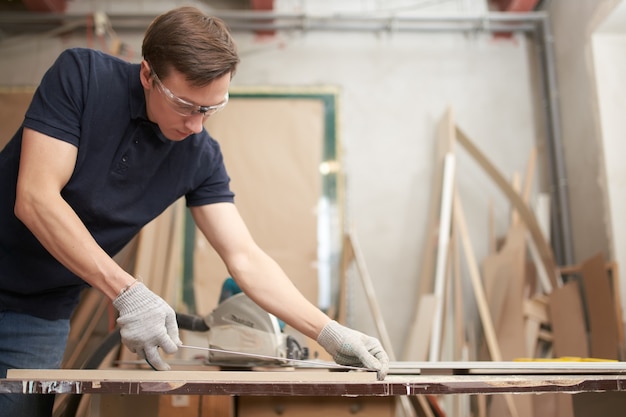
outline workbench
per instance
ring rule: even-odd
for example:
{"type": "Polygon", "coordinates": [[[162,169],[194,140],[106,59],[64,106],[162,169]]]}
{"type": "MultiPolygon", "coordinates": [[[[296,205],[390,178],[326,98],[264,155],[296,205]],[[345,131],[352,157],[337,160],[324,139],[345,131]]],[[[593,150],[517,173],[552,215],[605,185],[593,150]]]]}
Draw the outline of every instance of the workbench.
{"type": "Polygon", "coordinates": [[[0,379],[0,393],[51,394],[117,394],[140,395],[149,394],[190,395],[273,396],[411,396],[416,395],[534,393],[550,392],[569,393],[626,391],[626,362],[423,362],[417,363],[399,362],[392,364],[389,374],[384,381],[377,381],[375,372],[341,372],[324,370],[234,371],[175,370],[167,371],[107,369],[101,370],[10,370],[7,379],[0,379]]]}

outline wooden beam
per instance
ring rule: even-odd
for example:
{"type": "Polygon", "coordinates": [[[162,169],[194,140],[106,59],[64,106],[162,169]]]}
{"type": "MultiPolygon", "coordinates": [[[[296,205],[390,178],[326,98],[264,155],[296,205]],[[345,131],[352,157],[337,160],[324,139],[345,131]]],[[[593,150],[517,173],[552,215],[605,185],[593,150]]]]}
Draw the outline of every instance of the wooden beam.
{"type": "Polygon", "coordinates": [[[536,148],[532,147],[527,165],[527,167],[523,186],[522,197],[523,201],[528,205],[530,201],[530,197],[536,165],[537,152],[536,148]]]}
{"type": "Polygon", "coordinates": [[[387,352],[391,360],[395,360],[395,354],[384,320],[375,292],[371,278],[365,262],[364,257],[354,231],[352,229],[344,241],[347,251],[354,255],[354,261],[357,267],[358,273],[372,314],[374,319],[377,331],[383,347],[387,352]]]}
{"type": "Polygon", "coordinates": [[[466,263],[468,268],[475,299],[479,315],[482,325],[491,359],[495,361],[501,361],[502,357],[498,343],[492,318],[479,269],[467,228],[463,211],[460,200],[456,194],[454,204],[454,217],[455,223],[464,252],[466,263]]]}
{"type": "MultiPolygon", "coordinates": [[[[486,299],[482,282],[467,228],[459,196],[456,194],[454,200],[454,215],[455,225],[458,229],[459,234],[465,254],[465,257],[469,271],[480,318],[482,323],[491,358],[496,361],[502,361],[502,355],[497,340],[492,318],[490,314],[488,304],[486,299]]],[[[517,409],[511,396],[507,395],[505,399],[508,409],[513,417],[518,417],[517,409]]]]}

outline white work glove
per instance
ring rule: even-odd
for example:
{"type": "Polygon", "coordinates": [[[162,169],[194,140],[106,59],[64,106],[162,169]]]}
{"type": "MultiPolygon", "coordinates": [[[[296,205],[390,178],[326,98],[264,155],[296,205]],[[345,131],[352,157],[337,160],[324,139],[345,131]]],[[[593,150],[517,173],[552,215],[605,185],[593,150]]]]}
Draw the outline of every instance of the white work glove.
{"type": "Polygon", "coordinates": [[[362,366],[369,369],[376,369],[378,380],[383,380],[388,372],[389,364],[389,360],[388,356],[377,339],[341,325],[333,320],[328,323],[322,330],[318,336],[317,341],[333,358],[338,364],[352,366],[362,366]]]}
{"type": "Polygon", "coordinates": [[[158,351],[159,346],[168,354],[176,352],[181,344],[175,312],[163,299],[148,289],[144,284],[137,282],[113,300],[113,305],[120,313],[117,323],[119,324],[122,341],[131,351],[138,354],[141,358],[146,360],[150,366],[157,370],[170,370],[169,366],[161,357],[158,351]]]}

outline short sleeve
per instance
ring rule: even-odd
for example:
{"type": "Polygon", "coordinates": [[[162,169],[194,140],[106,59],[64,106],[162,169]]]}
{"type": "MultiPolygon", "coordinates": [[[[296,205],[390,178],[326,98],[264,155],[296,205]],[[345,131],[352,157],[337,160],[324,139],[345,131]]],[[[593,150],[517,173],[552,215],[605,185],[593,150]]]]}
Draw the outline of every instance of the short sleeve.
{"type": "Polygon", "coordinates": [[[50,136],[74,144],[78,147],[81,129],[81,122],[86,92],[88,88],[88,62],[84,62],[87,56],[75,50],[65,50],[57,59],[44,76],[34,95],[30,106],[26,113],[24,126],[50,136]]]}
{"type": "Polygon", "coordinates": [[[227,172],[220,147],[217,141],[209,136],[202,141],[207,147],[204,157],[199,160],[198,172],[204,172],[198,186],[186,195],[187,206],[196,206],[224,202],[234,202],[234,194],[230,188],[230,178],[227,172]]]}

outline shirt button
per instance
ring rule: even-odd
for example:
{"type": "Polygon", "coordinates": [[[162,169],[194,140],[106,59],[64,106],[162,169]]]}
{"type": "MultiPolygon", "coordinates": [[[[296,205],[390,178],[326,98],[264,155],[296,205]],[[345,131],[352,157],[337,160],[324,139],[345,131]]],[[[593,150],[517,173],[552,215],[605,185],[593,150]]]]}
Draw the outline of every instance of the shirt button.
{"type": "Polygon", "coordinates": [[[127,162],[128,158],[127,154],[126,156],[125,154],[124,157],[123,155],[121,159],[122,161],[123,162],[127,162]]]}

